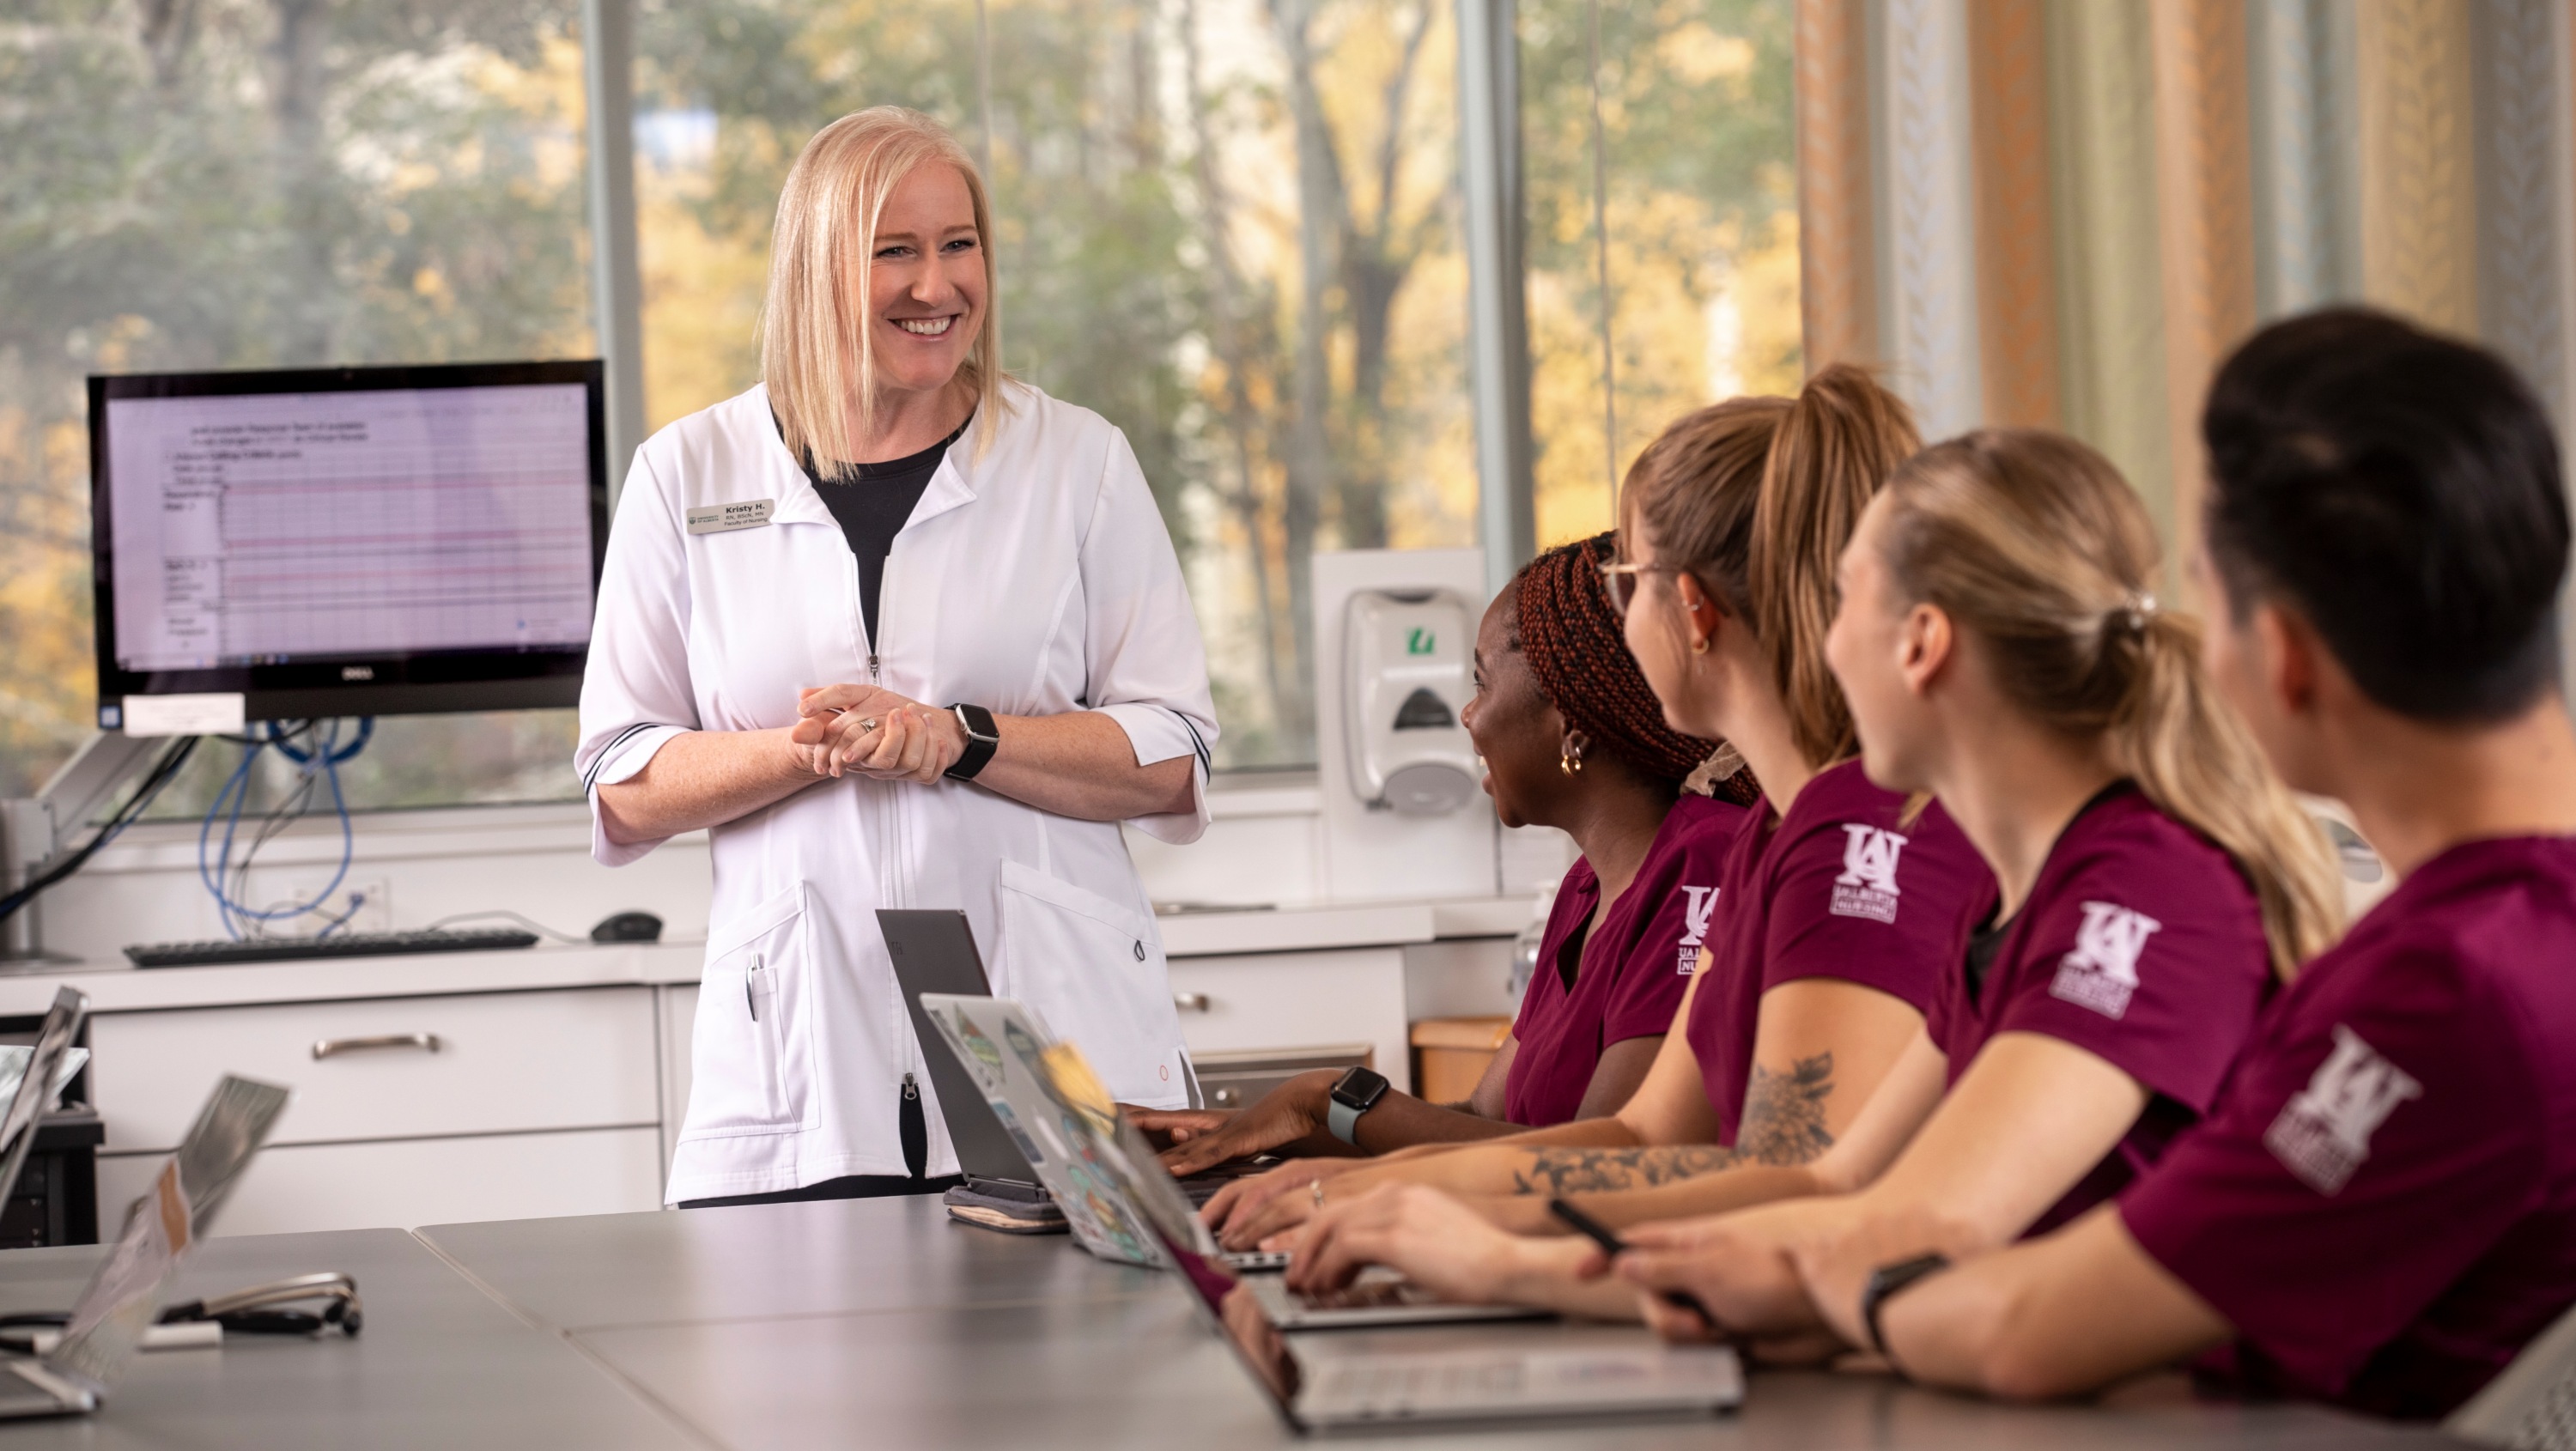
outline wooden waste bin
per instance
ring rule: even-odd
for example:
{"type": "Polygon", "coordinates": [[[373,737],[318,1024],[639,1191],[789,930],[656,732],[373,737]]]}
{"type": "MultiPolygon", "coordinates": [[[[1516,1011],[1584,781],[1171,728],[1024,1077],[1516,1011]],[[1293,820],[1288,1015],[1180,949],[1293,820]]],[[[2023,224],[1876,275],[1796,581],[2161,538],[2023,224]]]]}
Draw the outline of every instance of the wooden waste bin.
{"type": "Polygon", "coordinates": [[[1494,1056],[1510,1035],[1513,1019],[1499,1016],[1424,1019],[1411,1023],[1410,1038],[1416,1095],[1433,1104],[1452,1104],[1469,1099],[1494,1056]]]}

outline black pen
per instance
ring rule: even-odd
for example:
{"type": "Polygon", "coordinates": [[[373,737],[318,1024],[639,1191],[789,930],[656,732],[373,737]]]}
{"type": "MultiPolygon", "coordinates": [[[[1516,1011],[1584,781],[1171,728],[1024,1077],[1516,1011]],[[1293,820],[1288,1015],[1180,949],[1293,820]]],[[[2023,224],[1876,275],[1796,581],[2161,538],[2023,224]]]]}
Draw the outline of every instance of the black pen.
{"type": "MultiPolygon", "coordinates": [[[[1614,1231],[1564,1198],[1552,1198],[1548,1205],[1550,1212],[1566,1224],[1592,1241],[1611,1259],[1630,1248],[1614,1231]]],[[[1666,1304],[1693,1312],[1701,1318],[1713,1333],[1725,1338],[1727,1332],[1722,1322],[1690,1292],[1678,1289],[1667,1289],[1657,1293],[1666,1304]]]]}

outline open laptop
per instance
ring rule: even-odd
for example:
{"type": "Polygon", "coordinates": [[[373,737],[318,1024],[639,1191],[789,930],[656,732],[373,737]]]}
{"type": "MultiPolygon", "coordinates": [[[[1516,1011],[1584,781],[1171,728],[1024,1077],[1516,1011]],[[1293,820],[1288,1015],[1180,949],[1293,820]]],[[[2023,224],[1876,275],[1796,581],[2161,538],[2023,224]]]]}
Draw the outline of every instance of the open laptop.
{"type": "MultiPolygon", "coordinates": [[[[229,1076],[221,1080],[150,1191],[130,1209],[118,1241],[85,1286],[59,1342],[43,1357],[0,1357],[0,1419],[84,1414],[95,1410],[132,1361],[159,1312],[161,1294],[266,1139],[291,1095],[283,1088],[229,1076]]],[[[22,1128],[0,1169],[10,1188],[22,1167],[36,1116],[51,1098],[58,1071],[87,1004],[84,996],[69,988],[61,990],[0,1127],[0,1131],[22,1128]]]]}
{"type": "MultiPolygon", "coordinates": [[[[1269,1319],[1283,1330],[1367,1328],[1403,1325],[1554,1318],[1550,1312],[1524,1306],[1469,1304],[1444,1300],[1390,1270],[1371,1268],[1346,1288],[1324,1292],[1292,1291],[1283,1280],[1268,1278],[1248,1282],[1249,1292],[1260,1300],[1269,1319]]],[[[1139,1212],[1158,1234],[1188,1245],[1196,1253],[1235,1270],[1286,1268],[1286,1252],[1249,1254],[1224,1251],[1184,1197],[1144,1134],[1121,1116],[1108,1152],[1126,1172],[1125,1180],[1139,1212]]]]}
{"type": "MultiPolygon", "coordinates": [[[[1031,1125],[1054,1163],[1075,1181],[1089,1211],[1111,1230],[1104,1236],[1113,1249],[1086,1236],[1084,1244],[1107,1257],[1150,1266],[1168,1263],[1144,1225],[1158,1221],[1202,1256],[1238,1272],[1286,1268],[1283,1253],[1230,1253],[1218,1249],[1178,1181],[1169,1174],[1140,1131],[1126,1121],[1076,1046],[1055,1039],[1030,1009],[1010,999],[955,997],[933,994],[922,999],[945,1039],[1008,1097],[1015,1121],[1031,1125]],[[990,1052],[1002,1072],[990,1072],[976,1037],[1008,1047],[990,1052]]],[[[1332,1328],[1547,1317],[1547,1312],[1519,1306],[1471,1305],[1442,1300],[1395,1275],[1380,1271],[1345,1289],[1315,1296],[1290,1290],[1279,1280],[1267,1277],[1251,1282],[1277,1319],[1290,1328],[1332,1328]]]]}
{"type": "Polygon", "coordinates": [[[1460,1325],[1297,1334],[1273,1313],[1275,1281],[1240,1278],[1168,1228],[1162,1213],[1148,1220],[1160,1249],[1177,1268],[1200,1318],[1233,1349],[1291,1427],[1300,1431],[1323,1431],[1399,1423],[1426,1425],[1523,1424],[1536,1419],[1711,1415],[1741,1404],[1744,1377],[1732,1347],[1667,1345],[1642,1327],[1571,1323],[1460,1325]]]}
{"type": "Polygon", "coordinates": [[[930,1048],[942,1036],[919,1003],[924,992],[976,997],[990,995],[989,983],[966,914],[957,911],[880,909],[876,914],[943,1120],[969,1190],[1002,1200],[1045,1201],[1050,1193],[1032,1166],[1034,1145],[1026,1145],[1004,1123],[982,1089],[959,1060],[930,1048]]]}
{"type": "MultiPolygon", "coordinates": [[[[924,1057],[943,1123],[948,1129],[968,1193],[1002,1201],[1046,1203],[1052,1199],[1046,1179],[1033,1167],[1041,1152],[1009,1109],[997,1106],[963,1062],[928,1047],[942,1037],[919,1003],[924,992],[972,998],[990,997],[992,990],[967,916],[958,910],[878,910],[877,916],[899,986],[924,1057]]],[[[1248,1165],[1230,1162],[1182,1180],[1183,1190],[1196,1203],[1212,1198],[1225,1183],[1247,1172],[1248,1165]]]]}

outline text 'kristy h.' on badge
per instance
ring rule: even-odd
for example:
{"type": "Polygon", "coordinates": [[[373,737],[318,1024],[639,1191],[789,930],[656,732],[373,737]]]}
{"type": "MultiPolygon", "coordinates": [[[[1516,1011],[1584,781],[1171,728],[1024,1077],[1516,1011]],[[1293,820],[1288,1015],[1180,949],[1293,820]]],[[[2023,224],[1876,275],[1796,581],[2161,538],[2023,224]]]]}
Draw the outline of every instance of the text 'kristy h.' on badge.
{"type": "Polygon", "coordinates": [[[774,499],[761,499],[752,501],[689,508],[685,515],[688,534],[695,535],[724,532],[769,525],[774,509],[774,499]]]}

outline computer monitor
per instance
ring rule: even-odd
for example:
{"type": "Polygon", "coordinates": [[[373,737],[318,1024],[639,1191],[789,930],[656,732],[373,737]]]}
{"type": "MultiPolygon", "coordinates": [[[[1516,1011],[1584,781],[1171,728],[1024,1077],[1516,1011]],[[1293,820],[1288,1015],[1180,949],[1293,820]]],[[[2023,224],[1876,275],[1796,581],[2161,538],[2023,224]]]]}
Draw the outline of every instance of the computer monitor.
{"type": "Polygon", "coordinates": [[[95,377],[89,379],[99,728],[124,730],[130,697],[239,695],[247,721],[574,706],[577,702],[608,527],[602,365],[594,360],[95,377]]]}

